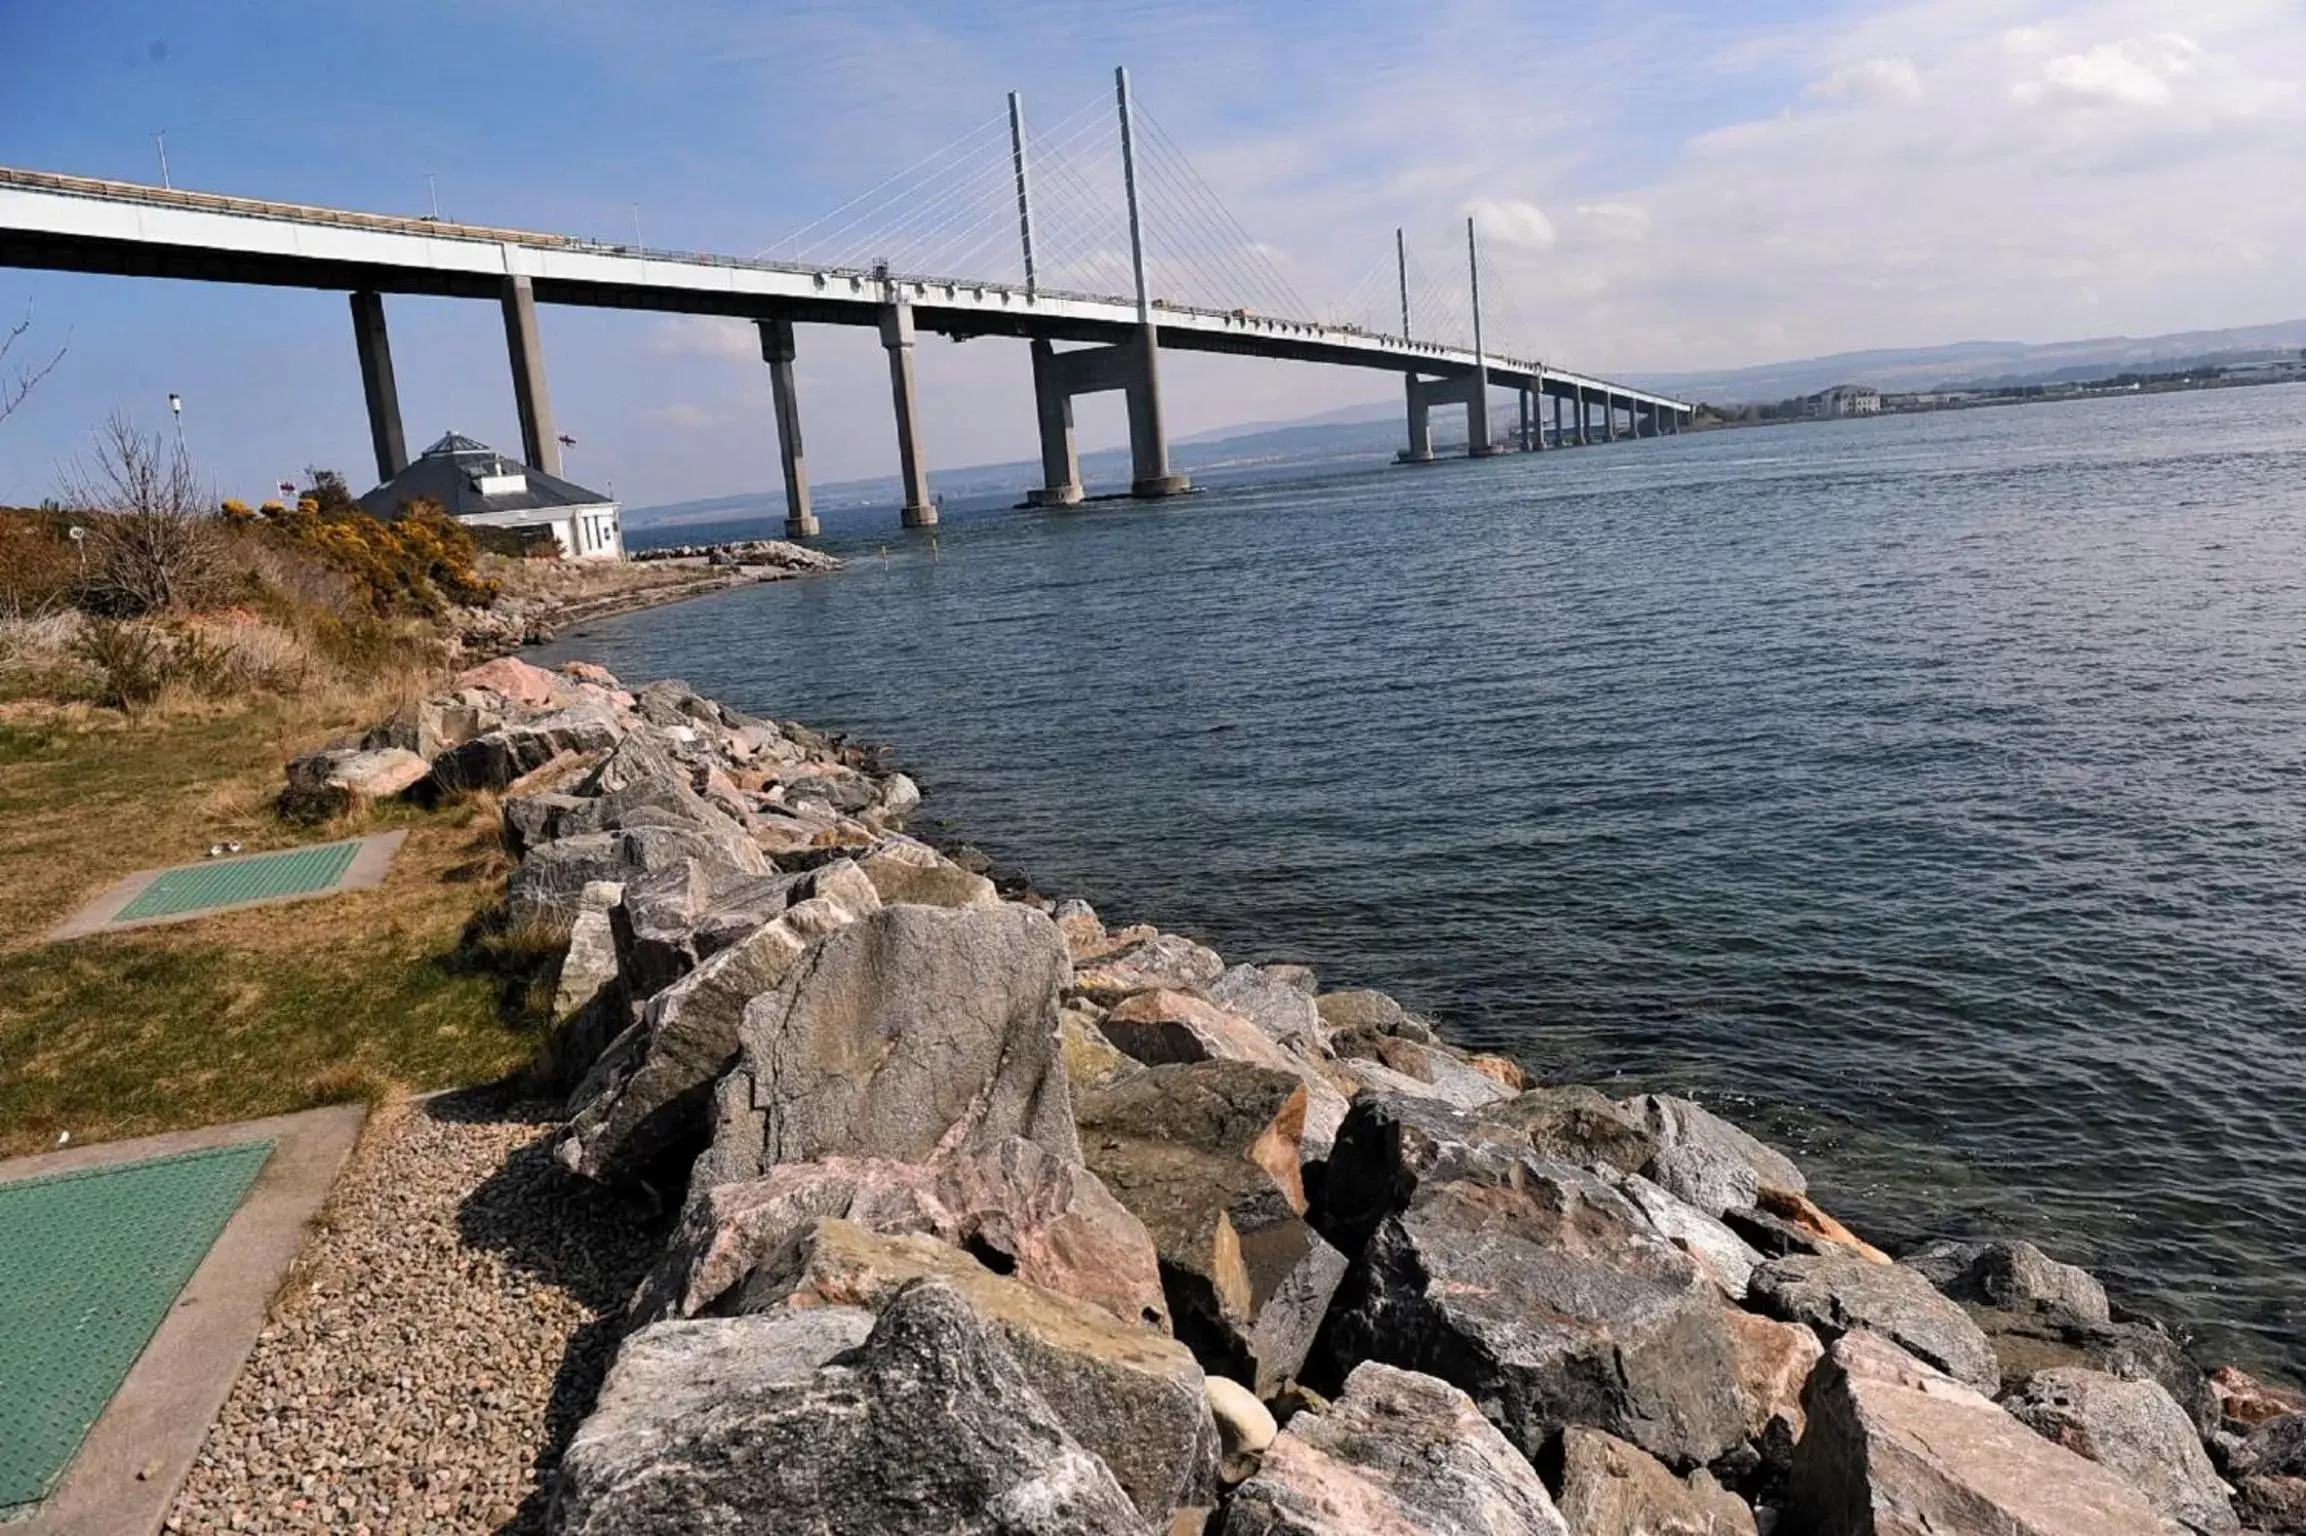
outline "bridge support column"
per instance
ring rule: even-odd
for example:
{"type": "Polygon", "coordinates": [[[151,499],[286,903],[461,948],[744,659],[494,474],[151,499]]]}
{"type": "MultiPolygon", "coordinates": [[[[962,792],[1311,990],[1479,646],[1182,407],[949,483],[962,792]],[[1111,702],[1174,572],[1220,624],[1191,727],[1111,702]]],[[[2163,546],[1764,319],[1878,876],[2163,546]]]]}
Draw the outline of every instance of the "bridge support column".
{"type": "Polygon", "coordinates": [[[1044,484],[1026,496],[1031,505],[1072,506],[1083,500],[1073,422],[1072,397],[1120,389],[1126,395],[1132,452],[1132,495],[1143,498],[1165,497],[1190,490],[1190,478],[1169,470],[1159,381],[1157,331],[1144,325],[1129,341],[1059,352],[1045,339],[1031,343],[1044,484]]]}
{"type": "Polygon", "coordinates": [[[1603,398],[1603,441],[1609,443],[1617,442],[1617,399],[1612,395],[1605,394],[1603,398]]]}
{"type": "Polygon", "coordinates": [[[770,319],[757,322],[762,353],[770,371],[787,508],[785,532],[788,539],[816,537],[822,530],[814,513],[806,469],[794,366],[796,351],[793,323],[786,319],[770,319]]]}
{"type": "Polygon", "coordinates": [[[1396,456],[1396,463],[1420,464],[1433,462],[1435,456],[1432,446],[1430,418],[1430,400],[1424,389],[1424,382],[1414,374],[1405,375],[1407,447],[1396,456]]]}
{"type": "Polygon", "coordinates": [[[1137,355],[1135,377],[1126,390],[1133,459],[1132,495],[1141,498],[1161,498],[1190,490],[1189,476],[1170,473],[1159,378],[1157,329],[1150,323],[1141,325],[1134,346],[1137,355]]]}
{"type": "Polygon", "coordinates": [[[526,464],[556,477],[561,473],[560,445],[554,430],[545,370],[537,326],[531,278],[523,273],[505,277],[501,302],[526,464]]]}
{"type": "Polygon", "coordinates": [[[1591,441],[1591,404],[1584,386],[1578,386],[1574,392],[1574,439],[1577,446],[1588,446],[1591,441]]]}
{"type": "Polygon", "coordinates": [[[381,293],[362,289],[349,296],[365,400],[380,484],[390,480],[409,465],[381,293]]]}
{"type": "Polygon", "coordinates": [[[1030,344],[1044,485],[1026,493],[1029,506],[1076,506],[1083,500],[1075,435],[1071,392],[1066,387],[1065,374],[1051,341],[1035,338],[1030,344]]]}
{"type": "Polygon", "coordinates": [[[1495,450],[1484,441],[1488,430],[1485,374],[1479,373],[1427,380],[1411,373],[1406,381],[1409,447],[1396,456],[1397,463],[1428,463],[1434,460],[1429,412],[1436,405],[1463,405],[1467,413],[1469,457],[1484,457],[1495,450]]]}
{"type": "Polygon", "coordinates": [[[1519,449],[1524,452],[1534,451],[1532,432],[1533,413],[1532,394],[1530,386],[1524,386],[1518,390],[1519,408],[1519,449]]]}
{"type": "Polygon", "coordinates": [[[1564,433],[1564,409],[1565,397],[1556,391],[1551,397],[1551,406],[1553,441],[1554,448],[1568,447],[1568,440],[1564,433]]]}
{"type": "Polygon", "coordinates": [[[933,527],[940,518],[931,494],[918,439],[918,394],[915,367],[915,331],[911,304],[901,301],[882,308],[880,323],[881,338],[888,355],[899,453],[902,494],[901,521],[905,528],[933,527]]]}

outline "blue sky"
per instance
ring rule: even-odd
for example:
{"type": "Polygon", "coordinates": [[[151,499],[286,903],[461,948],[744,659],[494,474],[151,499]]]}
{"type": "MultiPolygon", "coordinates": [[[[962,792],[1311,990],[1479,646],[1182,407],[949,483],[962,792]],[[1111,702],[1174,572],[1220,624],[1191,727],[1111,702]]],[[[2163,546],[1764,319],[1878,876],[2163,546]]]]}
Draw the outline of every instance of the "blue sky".
{"type": "MultiPolygon", "coordinates": [[[[1713,367],[1850,348],[2003,336],[2032,340],[2245,323],[2306,313],[2290,264],[2306,202],[2264,192],[2294,182],[2306,27],[2292,3],[1946,0],[1904,6],[1433,4],[657,4],[476,0],[463,4],[116,3],[74,7],[0,0],[0,164],[152,180],[161,129],[177,186],[421,213],[432,174],[449,217],[625,239],[637,209],[649,245],[743,253],[758,250],[995,114],[1013,87],[1042,124],[1107,92],[1113,64],[1130,64],[1141,100],[1309,302],[1335,303],[1383,259],[1397,222],[1433,270],[1449,270],[1457,223],[1472,211],[1487,230],[1503,340],[1599,373],[1713,367]]],[[[34,314],[33,344],[71,339],[66,361],[0,434],[0,500],[36,500],[108,410],[161,423],[169,390],[185,396],[187,437],[223,491],[255,492],[310,463],[370,468],[343,296],[0,270],[0,315],[34,314]]],[[[741,328],[640,315],[547,309],[543,324],[557,417],[580,441],[571,472],[637,502],[773,486],[766,379],[741,328]]],[[[517,444],[498,319],[488,304],[394,298],[389,313],[408,429],[418,444],[447,429],[517,444]]],[[[932,465],[1029,456],[1030,393],[1021,345],[924,341],[921,360],[932,465]]],[[[893,465],[882,360],[868,334],[806,329],[800,370],[816,477],[886,473],[893,465]]],[[[1386,377],[1237,360],[1176,358],[1168,374],[1179,433],[1392,397],[1386,377]]],[[[1118,405],[1097,400],[1081,416],[1088,445],[1121,440],[1118,405]]]]}

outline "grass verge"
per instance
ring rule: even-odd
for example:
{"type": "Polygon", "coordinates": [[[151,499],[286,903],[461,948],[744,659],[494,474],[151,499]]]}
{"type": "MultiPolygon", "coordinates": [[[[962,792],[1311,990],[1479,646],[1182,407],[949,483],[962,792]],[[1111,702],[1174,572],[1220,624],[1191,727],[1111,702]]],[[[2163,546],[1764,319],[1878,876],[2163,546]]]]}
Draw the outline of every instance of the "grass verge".
{"type": "Polygon", "coordinates": [[[289,755],[381,717],[380,699],[352,692],[146,712],[133,720],[83,706],[15,705],[0,709],[0,1113],[0,1157],[48,1149],[66,1132],[75,1143],[149,1134],[385,1095],[490,1081],[525,1067],[538,1047],[551,952],[493,932],[507,868],[491,801],[382,809],[356,822],[295,829],[270,811],[289,755]],[[254,851],[396,827],[410,834],[389,877],[379,889],[49,945],[44,934],[83,901],[135,869],[198,859],[212,842],[233,840],[254,851]]]}

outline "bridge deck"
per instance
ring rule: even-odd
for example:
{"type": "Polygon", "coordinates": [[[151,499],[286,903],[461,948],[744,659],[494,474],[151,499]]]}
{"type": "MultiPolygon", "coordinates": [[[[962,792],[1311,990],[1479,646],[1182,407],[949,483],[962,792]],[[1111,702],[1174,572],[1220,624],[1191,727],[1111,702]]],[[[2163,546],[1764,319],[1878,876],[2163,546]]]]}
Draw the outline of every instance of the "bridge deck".
{"type": "MultiPolygon", "coordinates": [[[[0,167],[0,266],[337,290],[496,298],[507,275],[527,275],[541,303],[873,326],[891,299],[910,300],[919,328],[957,337],[998,335],[1111,343],[1134,334],[1138,317],[1134,300],[968,279],[868,271],[634,247],[537,232],[251,199],[0,167]]],[[[1162,348],[1240,354],[1440,376],[1467,375],[1484,362],[1467,349],[1308,321],[1156,303],[1162,348]]],[[[1492,354],[1485,361],[1493,383],[1687,412],[1688,403],[1531,360],[1492,354]]]]}

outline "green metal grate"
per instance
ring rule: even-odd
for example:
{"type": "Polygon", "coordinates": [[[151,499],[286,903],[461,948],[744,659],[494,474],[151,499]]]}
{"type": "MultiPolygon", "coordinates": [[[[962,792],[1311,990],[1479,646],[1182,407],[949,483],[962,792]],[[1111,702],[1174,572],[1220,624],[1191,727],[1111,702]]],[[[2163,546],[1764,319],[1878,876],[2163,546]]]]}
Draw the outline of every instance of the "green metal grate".
{"type": "Polygon", "coordinates": [[[275,1143],[266,1141],[56,1176],[0,1184],[0,1520],[45,1497],[197,1268],[266,1160],[275,1143]]]}
{"type": "Polygon", "coordinates": [[[113,918],[113,922],[127,922],[258,900],[323,891],[338,883],[360,848],[358,839],[215,863],[185,866],[164,871],[113,918]]]}

